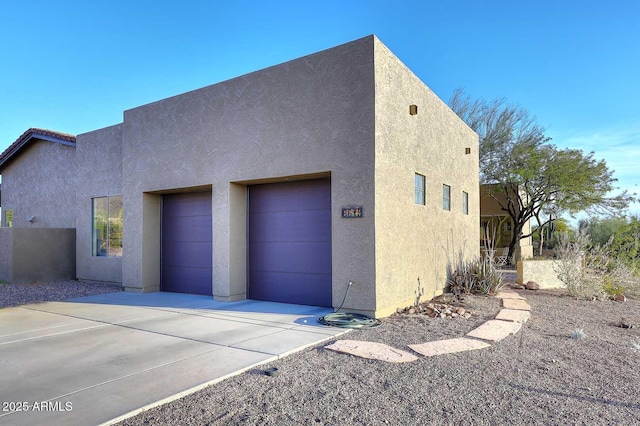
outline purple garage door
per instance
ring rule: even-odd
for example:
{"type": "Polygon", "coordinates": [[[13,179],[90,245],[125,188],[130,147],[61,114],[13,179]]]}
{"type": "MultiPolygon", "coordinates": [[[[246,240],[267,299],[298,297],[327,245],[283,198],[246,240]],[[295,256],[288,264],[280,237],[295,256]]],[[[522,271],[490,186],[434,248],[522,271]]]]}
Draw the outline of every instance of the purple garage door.
{"type": "Polygon", "coordinates": [[[248,297],[252,299],[330,307],[332,303],[331,246],[331,185],[329,179],[312,180],[256,185],[249,187],[248,251],[248,297]]]}
{"type": "Polygon", "coordinates": [[[212,295],[212,205],[211,192],[192,193],[167,194],[162,196],[161,286],[161,291],[208,295],[212,295]]]}

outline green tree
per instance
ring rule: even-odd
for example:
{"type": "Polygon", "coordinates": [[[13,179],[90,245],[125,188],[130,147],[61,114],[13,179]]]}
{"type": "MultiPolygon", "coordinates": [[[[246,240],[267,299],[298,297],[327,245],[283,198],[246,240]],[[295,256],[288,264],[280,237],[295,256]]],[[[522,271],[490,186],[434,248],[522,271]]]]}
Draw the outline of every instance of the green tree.
{"type": "Polygon", "coordinates": [[[593,217],[588,219],[584,219],[579,222],[578,227],[589,235],[593,244],[599,246],[606,244],[619,228],[624,226],[628,223],[625,217],[593,217]]]}
{"type": "Polygon", "coordinates": [[[533,237],[534,246],[538,246],[539,253],[542,254],[544,248],[553,249],[556,245],[561,235],[566,234],[571,237],[572,237],[575,231],[571,227],[566,218],[558,217],[543,227],[535,226],[533,237]]]}
{"type": "Polygon", "coordinates": [[[611,244],[611,251],[615,254],[616,258],[634,270],[636,274],[640,273],[640,217],[632,217],[629,222],[617,229],[613,235],[613,240],[611,244]]]}
{"type": "Polygon", "coordinates": [[[545,135],[546,129],[539,125],[526,109],[508,103],[503,98],[492,101],[474,100],[457,89],[450,101],[450,106],[480,137],[480,182],[494,184],[496,193],[490,194],[513,221],[513,238],[509,245],[509,258],[513,257],[515,247],[520,239],[528,237],[533,233],[524,234],[524,227],[529,220],[536,219],[538,228],[542,229],[561,214],[567,212],[571,214],[581,211],[617,213],[626,208],[633,199],[625,192],[613,197],[609,195],[617,181],[604,160],[595,160],[593,152],[586,154],[576,149],[560,149],[549,143],[551,139],[545,135]],[[505,197],[495,197],[500,192],[505,197]]]}

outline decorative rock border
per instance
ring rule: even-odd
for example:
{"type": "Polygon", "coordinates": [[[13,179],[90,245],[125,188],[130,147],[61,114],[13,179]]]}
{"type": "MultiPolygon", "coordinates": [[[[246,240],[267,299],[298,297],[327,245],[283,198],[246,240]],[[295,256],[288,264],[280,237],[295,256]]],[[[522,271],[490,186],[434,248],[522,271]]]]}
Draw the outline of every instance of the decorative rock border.
{"type": "MultiPolygon", "coordinates": [[[[492,345],[486,341],[496,343],[509,336],[517,333],[525,322],[530,318],[530,307],[524,298],[512,290],[502,290],[495,296],[502,299],[503,309],[496,315],[495,319],[489,320],[480,326],[466,334],[470,339],[466,337],[433,341],[420,344],[408,345],[410,349],[426,357],[486,348],[492,345]]],[[[324,348],[331,350],[371,359],[375,359],[390,362],[410,362],[419,359],[405,351],[396,349],[384,344],[351,340],[339,340],[324,348]]]]}

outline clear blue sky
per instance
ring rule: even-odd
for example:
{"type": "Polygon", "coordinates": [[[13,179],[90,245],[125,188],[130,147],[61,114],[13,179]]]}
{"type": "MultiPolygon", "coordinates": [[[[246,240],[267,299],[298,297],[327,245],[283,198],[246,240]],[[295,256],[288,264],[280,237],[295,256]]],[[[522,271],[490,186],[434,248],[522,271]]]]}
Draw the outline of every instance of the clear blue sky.
{"type": "MultiPolygon", "coordinates": [[[[519,1],[363,0],[282,1],[182,0],[1,0],[0,5],[0,151],[4,149],[31,126],[78,134],[121,122],[123,110],[208,85],[375,33],[409,68],[446,102],[456,87],[463,87],[470,96],[485,98],[503,97],[529,110],[547,130],[555,145],[593,151],[615,171],[621,188],[640,193],[640,1],[553,0],[519,1]]],[[[635,205],[631,213],[640,214],[640,206],[635,205]]]]}

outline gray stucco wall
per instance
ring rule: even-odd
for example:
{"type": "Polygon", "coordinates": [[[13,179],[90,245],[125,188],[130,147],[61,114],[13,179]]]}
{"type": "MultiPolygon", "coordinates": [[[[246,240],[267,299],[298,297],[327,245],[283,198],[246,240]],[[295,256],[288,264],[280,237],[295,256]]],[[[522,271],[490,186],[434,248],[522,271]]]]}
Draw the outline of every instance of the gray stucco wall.
{"type": "Polygon", "coordinates": [[[77,247],[76,251],[77,265],[77,275],[79,279],[115,282],[122,282],[122,258],[92,256],[91,249],[92,215],[92,198],[116,195],[122,195],[122,124],[120,124],[77,136],[76,145],[79,178],[74,202],[77,219],[77,247]]]}
{"type": "Polygon", "coordinates": [[[0,254],[0,280],[16,284],[49,281],[56,281],[74,279],[76,266],[75,257],[75,229],[53,228],[5,228],[0,230],[0,254]],[[4,254],[4,249],[8,251],[9,257],[4,254]]]}
{"type": "Polygon", "coordinates": [[[2,209],[3,217],[7,210],[13,210],[13,227],[42,228],[70,228],[75,227],[75,176],[76,160],[74,147],[46,141],[33,140],[25,147],[23,152],[8,164],[2,171],[2,209]],[[27,219],[35,215],[35,220],[32,224],[27,219]]]}
{"type": "MultiPolygon", "coordinates": [[[[128,290],[153,291],[159,288],[160,197],[163,192],[193,188],[210,187],[212,192],[213,230],[213,268],[214,296],[220,300],[244,299],[246,290],[246,235],[245,229],[246,185],[259,182],[330,175],[332,180],[333,300],[336,305],[341,301],[349,279],[366,284],[348,302],[351,308],[369,310],[375,306],[374,225],[374,97],[373,36],[215,85],[126,111],[124,116],[122,145],[124,210],[124,228],[123,283],[128,290]],[[340,219],[341,207],[354,204],[364,206],[367,215],[363,220],[340,219]]],[[[79,252],[88,236],[80,228],[89,229],[87,222],[79,221],[79,252]]],[[[79,269],[88,270],[88,260],[79,256],[79,269]]],[[[79,150],[85,138],[94,138],[93,133],[78,137],[79,150]]],[[[79,199],[86,199],[88,194],[84,189],[79,199]]]]}
{"type": "Polygon", "coordinates": [[[442,292],[446,285],[447,269],[460,252],[466,259],[478,255],[479,215],[479,185],[478,136],[376,38],[375,48],[376,92],[376,160],[375,164],[376,204],[376,275],[377,311],[384,315],[391,314],[396,307],[413,303],[419,286],[424,289],[423,301],[442,292]],[[426,205],[416,205],[414,195],[414,178],[416,172],[426,177],[426,205]],[[451,211],[443,210],[443,183],[451,186],[451,211]],[[462,214],[462,191],[469,193],[469,215],[462,214]],[[410,104],[418,105],[418,115],[409,115],[410,104]],[[465,154],[465,148],[471,148],[471,154],[465,154]]]}
{"type": "Polygon", "coordinates": [[[9,282],[11,281],[12,273],[12,252],[11,248],[12,242],[12,232],[13,228],[4,228],[0,227],[0,281],[9,282]]]}

